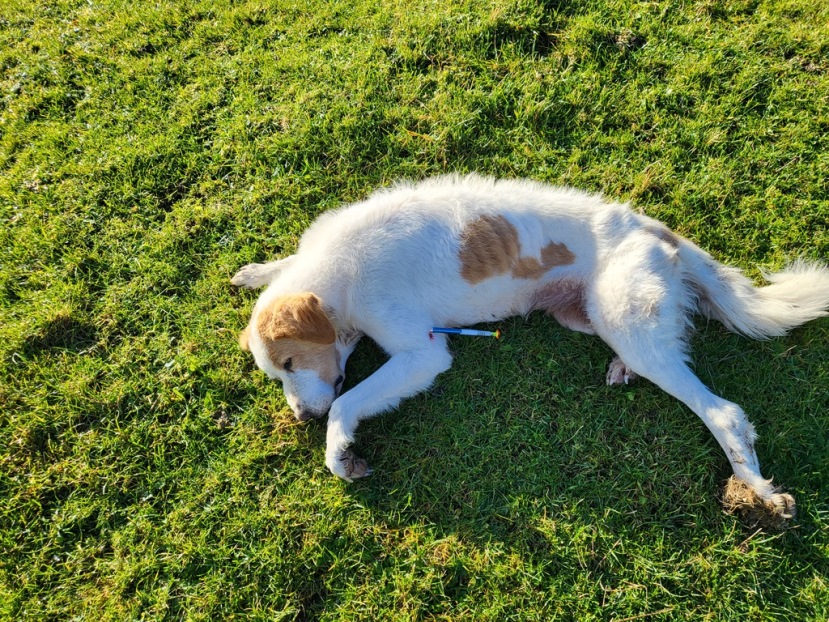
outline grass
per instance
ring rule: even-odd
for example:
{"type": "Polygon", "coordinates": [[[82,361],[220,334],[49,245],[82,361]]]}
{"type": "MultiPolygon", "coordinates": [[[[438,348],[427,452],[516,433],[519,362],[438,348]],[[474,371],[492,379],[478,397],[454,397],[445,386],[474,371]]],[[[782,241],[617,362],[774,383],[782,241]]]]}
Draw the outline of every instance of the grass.
{"type": "MultiPolygon", "coordinates": [[[[295,423],[281,393],[235,345],[255,297],[229,288],[228,279],[242,264],[291,252],[315,215],[398,178],[464,170],[569,184],[630,201],[754,277],[796,256],[829,257],[829,7],[813,0],[572,0],[278,2],[10,1],[0,7],[0,554],[0,618],[8,620],[420,620],[826,620],[829,616],[829,321],[815,321],[783,339],[754,343],[702,322],[693,342],[697,372],[716,392],[743,405],[758,428],[760,461],[800,502],[795,528],[780,534],[755,532],[722,512],[716,494],[730,470],[713,438],[688,410],[646,382],[620,390],[602,385],[610,350],[594,338],[566,331],[544,316],[502,322],[506,342],[455,340],[456,363],[430,391],[360,428],[358,448],[377,473],[349,486],[324,470],[324,426],[295,423]]],[[[355,383],[382,362],[382,353],[366,342],[354,353],[348,382],[355,383]]]]}

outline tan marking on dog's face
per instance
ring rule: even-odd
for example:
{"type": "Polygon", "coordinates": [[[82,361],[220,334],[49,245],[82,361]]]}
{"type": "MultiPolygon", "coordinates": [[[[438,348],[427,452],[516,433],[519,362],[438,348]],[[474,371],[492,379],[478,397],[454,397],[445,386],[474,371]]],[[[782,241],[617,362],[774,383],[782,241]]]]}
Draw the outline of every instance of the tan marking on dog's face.
{"type": "Polygon", "coordinates": [[[275,300],[258,314],[256,321],[258,333],[274,366],[282,371],[290,358],[292,370],[312,370],[317,372],[321,380],[332,385],[339,375],[338,355],[335,346],[336,334],[333,326],[323,310],[319,298],[313,294],[308,293],[282,297],[275,300]]]}
{"type": "Polygon", "coordinates": [[[280,369],[285,369],[285,364],[289,359],[291,362],[291,371],[311,370],[316,372],[322,381],[333,386],[340,373],[339,358],[334,344],[326,345],[284,338],[273,340],[268,339],[265,343],[269,357],[275,366],[280,369]]]}
{"type": "Polygon", "coordinates": [[[461,275],[468,283],[475,284],[486,279],[510,272],[514,278],[538,279],[553,267],[572,264],[575,260],[573,253],[562,243],[550,242],[541,249],[541,261],[534,257],[522,257],[518,234],[514,226],[502,216],[482,216],[467,225],[461,236],[461,245],[459,256],[461,263],[461,275]]]}
{"type": "Polygon", "coordinates": [[[287,338],[319,344],[333,344],[336,338],[335,330],[322,308],[321,302],[317,296],[311,293],[306,293],[279,297],[257,315],[257,328],[260,336],[274,340],[287,338]]]}
{"type": "Polygon", "coordinates": [[[239,335],[238,341],[240,346],[242,350],[246,351],[250,351],[249,344],[250,324],[243,329],[239,335]]]}

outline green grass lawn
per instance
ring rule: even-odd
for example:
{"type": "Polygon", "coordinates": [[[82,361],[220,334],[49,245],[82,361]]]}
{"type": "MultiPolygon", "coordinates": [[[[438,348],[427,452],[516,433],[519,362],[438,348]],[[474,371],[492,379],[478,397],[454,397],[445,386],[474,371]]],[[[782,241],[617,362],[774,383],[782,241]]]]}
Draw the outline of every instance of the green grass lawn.
{"type": "MultiPolygon", "coordinates": [[[[622,389],[603,386],[611,351],[596,338],[570,332],[543,316],[503,321],[504,341],[454,339],[455,364],[430,391],[361,426],[357,449],[377,473],[349,486],[324,469],[324,423],[297,424],[281,393],[235,344],[256,296],[230,288],[229,278],[241,265],[293,252],[302,231],[319,214],[399,178],[466,170],[568,184],[630,202],[754,277],[795,257],[829,258],[829,4],[820,0],[714,0],[252,1],[5,0],[0,9],[0,618],[7,620],[827,620],[829,611],[829,320],[818,320],[779,340],[752,342],[700,321],[693,342],[696,372],[717,393],[744,406],[759,432],[760,463],[800,502],[793,528],[780,534],[753,530],[722,511],[718,497],[730,467],[713,438],[690,411],[645,381],[622,389]]],[[[384,359],[377,347],[363,342],[351,360],[348,384],[360,381],[384,359]]]]}

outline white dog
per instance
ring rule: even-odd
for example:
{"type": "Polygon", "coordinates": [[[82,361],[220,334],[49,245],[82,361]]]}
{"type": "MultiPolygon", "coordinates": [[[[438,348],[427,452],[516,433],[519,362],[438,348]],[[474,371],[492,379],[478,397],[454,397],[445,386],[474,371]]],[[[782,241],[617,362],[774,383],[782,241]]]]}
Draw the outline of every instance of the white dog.
{"type": "Polygon", "coordinates": [[[274,262],[244,266],[231,280],[236,285],[254,289],[267,284],[239,341],[269,377],[281,379],[288,403],[299,420],[328,416],[326,464],[333,473],[349,481],[372,472],[350,449],[360,420],[396,407],[401,399],[425,390],[452,363],[445,336],[431,333],[432,326],[465,326],[545,310],[570,329],[598,335],[617,353],[607,375],[608,384],[620,384],[639,374],[686,404],[703,420],[723,449],[755,505],[783,519],[794,514],[794,498],[775,489],[761,474],[754,447],[755,431],[740,407],[711,393],[689,369],[686,338],[693,311],[715,318],[732,330],[754,338],[776,336],[825,313],[829,305],[829,268],[819,264],[798,262],[768,278],[772,285],[756,288],[738,269],[722,266],[701,249],[657,221],[596,195],[525,181],[498,181],[473,175],[442,177],[377,192],[365,201],[324,214],[303,234],[297,254],[274,262]],[[346,360],[362,335],[368,335],[390,355],[389,360],[367,379],[340,396],[346,360]]]}

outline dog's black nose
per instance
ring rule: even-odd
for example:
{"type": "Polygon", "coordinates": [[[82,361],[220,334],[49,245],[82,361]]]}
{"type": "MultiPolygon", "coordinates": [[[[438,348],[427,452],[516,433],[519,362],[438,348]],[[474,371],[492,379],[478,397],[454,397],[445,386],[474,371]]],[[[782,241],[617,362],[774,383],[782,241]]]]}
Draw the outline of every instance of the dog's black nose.
{"type": "Polygon", "coordinates": [[[296,416],[299,421],[304,422],[317,417],[316,413],[312,411],[308,410],[301,410],[296,416]]]}

